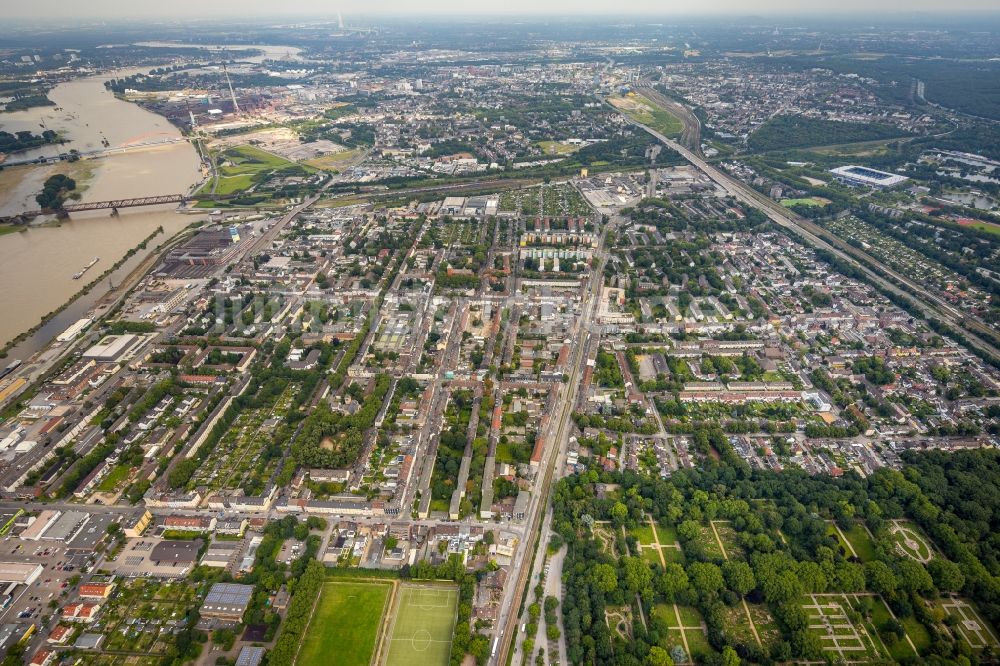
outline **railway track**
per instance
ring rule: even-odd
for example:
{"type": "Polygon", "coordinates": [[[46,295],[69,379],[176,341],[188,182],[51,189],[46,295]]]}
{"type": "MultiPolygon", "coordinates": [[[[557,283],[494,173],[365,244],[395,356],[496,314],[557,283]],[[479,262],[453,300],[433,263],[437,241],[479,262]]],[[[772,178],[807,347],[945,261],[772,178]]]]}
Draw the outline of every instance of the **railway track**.
{"type": "Polygon", "coordinates": [[[1000,358],[1000,349],[992,341],[997,338],[991,328],[972,316],[962,312],[940,297],[909,278],[885,266],[861,250],[852,246],[816,224],[797,215],[740,181],[712,166],[694,152],[647,126],[630,119],[631,124],[641,128],[675,151],[701,170],[734,197],[764,212],[773,222],[795,233],[814,247],[823,249],[848,262],[885,290],[910,300],[927,316],[931,316],[963,332],[970,344],[996,358],[1000,358]],[[878,273],[870,267],[877,267],[878,273]]]}

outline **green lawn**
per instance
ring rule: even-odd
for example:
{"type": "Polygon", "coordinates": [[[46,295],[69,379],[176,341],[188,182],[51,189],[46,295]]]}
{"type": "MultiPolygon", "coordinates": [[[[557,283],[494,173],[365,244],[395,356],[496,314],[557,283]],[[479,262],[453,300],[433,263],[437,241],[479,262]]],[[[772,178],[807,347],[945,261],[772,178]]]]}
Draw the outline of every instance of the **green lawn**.
{"type": "Polygon", "coordinates": [[[126,479],[130,470],[130,466],[122,464],[115,467],[103,478],[96,488],[98,492],[102,492],[109,493],[114,491],[122,481],[126,479]]]}
{"type": "Polygon", "coordinates": [[[846,537],[853,547],[859,559],[863,562],[867,562],[876,558],[875,545],[864,526],[858,522],[849,530],[843,531],[846,537]]]}
{"type": "MultiPolygon", "coordinates": [[[[891,637],[887,636],[880,631],[878,634],[894,659],[899,660],[917,656],[905,638],[897,640],[893,642],[891,637]]],[[[892,616],[884,601],[879,597],[876,596],[872,614],[872,623],[877,631],[884,623],[890,620],[892,616]]],[[[906,623],[902,622],[905,629],[906,623]]]]}
{"type": "Polygon", "coordinates": [[[925,626],[914,617],[910,616],[902,619],[900,621],[918,651],[922,654],[931,644],[931,637],[925,626]]]}
{"type": "Polygon", "coordinates": [[[797,205],[803,205],[813,207],[825,207],[830,202],[822,201],[809,197],[811,198],[805,198],[783,199],[780,203],[786,207],[791,207],[797,205]]]}
{"type": "Polygon", "coordinates": [[[385,666],[410,666],[417,664],[424,666],[448,666],[457,614],[458,590],[454,586],[432,585],[405,585],[400,589],[385,666]]]}
{"type": "Polygon", "coordinates": [[[715,653],[708,641],[707,637],[703,631],[685,631],[687,640],[693,657],[699,661],[703,660],[709,655],[715,653]]]}
{"type": "MultiPolygon", "coordinates": [[[[244,190],[248,188],[260,179],[268,172],[296,165],[281,157],[248,145],[227,148],[219,156],[229,163],[218,167],[218,183],[215,194],[230,194],[244,190]]],[[[199,193],[212,193],[212,181],[209,180],[199,191],[199,193]]],[[[313,168],[306,166],[300,167],[309,172],[314,172],[313,168]]]]}
{"type": "Polygon", "coordinates": [[[1000,235],[1000,225],[984,222],[976,222],[966,225],[964,224],[959,226],[975,229],[981,231],[988,232],[996,235],[1000,235]]]}
{"type": "Polygon", "coordinates": [[[702,618],[701,615],[697,609],[691,606],[678,605],[678,610],[681,620],[685,627],[694,626],[700,626],[702,622],[702,618]]]}
{"type": "Polygon", "coordinates": [[[656,523],[656,532],[661,545],[669,545],[677,543],[677,534],[675,526],[665,527],[656,523]]]}
{"type": "Polygon", "coordinates": [[[579,150],[579,146],[564,143],[557,141],[539,141],[537,144],[540,149],[547,155],[562,155],[571,154],[579,150]]]}
{"type": "Polygon", "coordinates": [[[296,662],[301,666],[368,666],[371,662],[391,586],[387,583],[347,582],[325,583],[296,662]]]}
{"type": "Polygon", "coordinates": [[[661,561],[659,556],[655,548],[642,548],[641,551],[641,556],[643,560],[650,564],[655,565],[661,565],[661,561]]]}
{"type": "Polygon", "coordinates": [[[647,523],[643,523],[638,526],[630,530],[630,534],[638,540],[640,544],[647,545],[654,543],[654,535],[652,527],[647,523]]]}

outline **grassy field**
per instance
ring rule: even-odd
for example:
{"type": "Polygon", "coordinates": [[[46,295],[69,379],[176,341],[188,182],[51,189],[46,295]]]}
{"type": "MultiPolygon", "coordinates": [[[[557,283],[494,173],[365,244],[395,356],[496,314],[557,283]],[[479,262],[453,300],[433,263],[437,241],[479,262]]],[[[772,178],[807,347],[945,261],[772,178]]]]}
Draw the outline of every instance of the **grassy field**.
{"type": "Polygon", "coordinates": [[[339,172],[341,166],[360,155],[362,150],[346,150],[327,155],[303,162],[304,164],[327,171],[339,172]]]}
{"type": "Polygon", "coordinates": [[[1000,235],[1000,225],[987,222],[974,222],[970,223],[960,223],[960,226],[971,228],[981,231],[991,233],[995,235],[1000,235]]]}
{"type": "Polygon", "coordinates": [[[347,582],[331,582],[325,584],[297,660],[298,666],[367,666],[371,663],[391,586],[387,583],[347,582]]]}
{"type": "Polygon", "coordinates": [[[781,204],[786,207],[791,207],[797,205],[803,205],[813,207],[824,207],[830,203],[829,200],[813,197],[801,198],[785,199],[781,200],[781,204]]]}
{"type": "Polygon", "coordinates": [[[658,616],[668,628],[667,635],[661,638],[660,646],[669,651],[673,647],[678,645],[683,647],[685,638],[692,654],[697,658],[703,658],[713,652],[703,628],[703,620],[696,608],[687,606],[678,606],[676,614],[672,604],[661,604],[656,605],[653,610],[653,615],[658,616]],[[684,628],[683,637],[677,618],[678,613],[680,617],[680,621],[684,628]]]}
{"type": "MultiPolygon", "coordinates": [[[[883,633],[878,633],[882,640],[882,645],[887,648],[892,658],[896,660],[911,659],[917,656],[910,644],[905,638],[896,640],[887,636],[883,633]]],[[[876,629],[882,626],[892,619],[892,616],[884,601],[880,597],[876,597],[871,617],[876,629]]],[[[905,630],[906,623],[902,622],[905,630]]]]}
{"type": "MultiPolygon", "coordinates": [[[[223,151],[220,155],[229,163],[218,168],[218,183],[215,194],[230,194],[247,189],[256,182],[258,178],[267,172],[291,166],[295,164],[278,156],[248,145],[231,147],[223,151]]],[[[212,193],[212,181],[208,181],[198,193],[212,193]]]]}
{"type": "Polygon", "coordinates": [[[116,465],[101,481],[97,487],[97,491],[107,493],[112,492],[117,488],[119,484],[127,478],[130,468],[128,465],[116,465]]]}
{"type": "Polygon", "coordinates": [[[648,126],[666,136],[678,136],[684,128],[681,120],[666,110],[659,107],[652,101],[641,95],[629,94],[629,96],[609,98],[610,103],[635,121],[648,126]]]}
{"type": "Polygon", "coordinates": [[[857,523],[849,530],[844,531],[844,535],[853,547],[858,557],[862,562],[866,562],[875,559],[876,555],[875,550],[875,544],[862,524],[857,523]]]}
{"type": "Polygon", "coordinates": [[[638,542],[643,545],[649,545],[654,543],[654,537],[653,528],[648,523],[644,523],[630,530],[630,534],[637,539],[638,542]]]}
{"type": "Polygon", "coordinates": [[[565,155],[574,153],[578,151],[580,147],[575,145],[568,144],[557,141],[541,141],[536,145],[547,155],[565,155]]]}
{"type": "Polygon", "coordinates": [[[661,545],[673,544],[677,544],[677,535],[675,526],[665,527],[657,524],[655,526],[658,538],[661,545]]]}
{"type": "Polygon", "coordinates": [[[410,666],[417,663],[423,666],[447,666],[449,660],[457,613],[458,591],[455,587],[438,585],[405,585],[400,589],[392,628],[391,640],[385,662],[385,666],[410,666]]]}

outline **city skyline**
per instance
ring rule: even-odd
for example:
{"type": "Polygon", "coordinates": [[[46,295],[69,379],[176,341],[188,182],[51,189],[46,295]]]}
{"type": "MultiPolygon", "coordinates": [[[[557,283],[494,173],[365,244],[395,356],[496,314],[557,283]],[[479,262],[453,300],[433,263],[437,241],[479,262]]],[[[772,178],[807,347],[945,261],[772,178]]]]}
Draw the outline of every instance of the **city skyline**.
{"type": "Polygon", "coordinates": [[[759,14],[788,16],[826,14],[847,15],[861,11],[866,17],[917,13],[996,12],[998,6],[991,0],[960,0],[945,8],[934,0],[889,0],[880,4],[877,11],[871,11],[871,5],[862,0],[822,1],[805,6],[786,0],[757,0],[750,4],[733,0],[707,0],[694,6],[681,3],[663,3],[656,0],[633,0],[610,11],[603,3],[581,3],[570,0],[546,0],[539,2],[512,0],[500,8],[491,4],[476,6],[454,0],[433,0],[421,4],[417,11],[412,3],[401,0],[384,0],[373,3],[350,0],[333,4],[320,0],[296,0],[279,5],[261,0],[220,0],[209,5],[191,0],[179,0],[168,5],[140,5],[120,0],[96,0],[85,5],[65,0],[41,0],[35,3],[10,7],[5,12],[9,18],[25,19],[94,18],[158,18],[184,16],[204,18],[228,17],[335,16],[337,12],[382,17],[396,15],[463,15],[542,16],[563,14],[597,16],[656,16],[745,15],[759,14]]]}

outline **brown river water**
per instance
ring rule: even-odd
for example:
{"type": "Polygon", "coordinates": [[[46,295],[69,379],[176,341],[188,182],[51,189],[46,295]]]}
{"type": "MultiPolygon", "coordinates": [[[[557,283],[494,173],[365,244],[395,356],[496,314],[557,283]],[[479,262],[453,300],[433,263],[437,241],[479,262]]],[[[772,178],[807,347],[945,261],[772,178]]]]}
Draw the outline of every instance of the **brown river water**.
{"type": "MultiPolygon", "coordinates": [[[[0,346],[32,326],[101,274],[161,225],[165,232],[150,244],[150,249],[201,217],[176,213],[173,206],[121,210],[117,218],[104,211],[78,213],[56,225],[42,218],[25,231],[0,235],[0,346]],[[96,257],[101,259],[79,280],[71,277],[96,257]]],[[[0,172],[0,216],[37,208],[34,199],[48,175],[65,172],[84,186],[81,202],[186,193],[201,180],[201,164],[194,146],[184,142],[69,163],[9,167],[0,172]]],[[[74,148],[80,151],[100,149],[105,139],[111,148],[178,136],[180,132],[161,117],[115,97],[102,86],[108,74],[61,83],[48,94],[56,106],[0,115],[0,129],[8,131],[54,129],[70,141],[60,146],[49,146],[15,157],[52,156],[74,148]]],[[[8,355],[23,360],[83,315],[108,289],[107,279],[8,355]]],[[[140,253],[111,278],[116,283],[145,256],[140,253]]]]}

